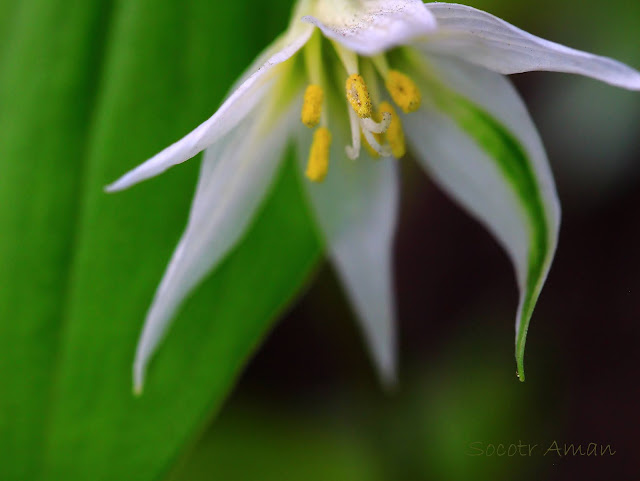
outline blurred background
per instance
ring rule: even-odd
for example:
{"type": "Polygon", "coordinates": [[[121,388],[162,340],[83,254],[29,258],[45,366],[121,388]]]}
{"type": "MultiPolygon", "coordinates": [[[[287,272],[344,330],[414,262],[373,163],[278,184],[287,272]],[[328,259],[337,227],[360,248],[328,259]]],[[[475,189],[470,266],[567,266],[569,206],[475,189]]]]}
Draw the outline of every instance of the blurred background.
{"type": "MultiPolygon", "coordinates": [[[[517,382],[513,350],[517,290],[509,260],[489,234],[434,186],[410,158],[403,159],[402,212],[394,251],[400,346],[400,384],[393,393],[380,388],[348,304],[305,219],[305,212],[288,201],[299,195],[288,168],[278,182],[284,193],[271,200],[251,239],[189,301],[151,368],[146,395],[136,401],[130,394],[130,364],[144,313],[185,222],[198,168],[195,161],[118,196],[105,196],[100,188],[209,116],[250,60],[286,26],[292,1],[170,2],[97,0],[87,5],[71,1],[5,1],[0,7],[0,283],[0,479],[271,480],[636,480],[640,479],[639,387],[640,246],[640,96],[580,77],[546,72],[511,77],[527,103],[547,149],[564,212],[557,255],[532,320],[527,343],[527,382],[517,382]],[[547,450],[555,442],[564,454],[564,444],[610,446],[614,456],[560,456],[547,450]],[[283,305],[259,279],[266,271],[290,303],[283,305]],[[527,445],[514,456],[494,454],[497,445],[527,445]],[[239,339],[227,328],[252,317],[239,339]],[[272,251],[262,247],[269,239],[284,243],[272,251]],[[265,315],[281,312],[269,331],[265,315]],[[262,264],[269,255],[282,264],[262,264]],[[280,241],[282,232],[292,232],[292,239],[280,241]]],[[[536,35],[640,67],[640,2],[542,1],[475,0],[466,3],[492,13],[536,35]]]]}

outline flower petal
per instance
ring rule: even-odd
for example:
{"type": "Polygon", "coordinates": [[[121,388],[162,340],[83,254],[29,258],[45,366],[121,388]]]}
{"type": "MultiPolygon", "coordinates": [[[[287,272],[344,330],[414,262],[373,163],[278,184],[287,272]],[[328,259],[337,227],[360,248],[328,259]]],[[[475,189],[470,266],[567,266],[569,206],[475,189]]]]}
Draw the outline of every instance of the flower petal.
{"type": "Polygon", "coordinates": [[[298,119],[300,102],[294,102],[294,106],[280,119],[269,118],[268,131],[264,115],[258,119],[248,118],[224,139],[206,151],[187,227],[173,255],[147,314],[144,327],[138,344],[134,366],[134,387],[139,393],[143,384],[146,367],[180,305],[188,294],[224,257],[241,237],[248,226],[272,182],[292,127],[298,119]]]}
{"type": "Polygon", "coordinates": [[[404,124],[410,141],[422,164],[438,184],[491,231],[509,255],[514,265],[520,293],[520,299],[516,322],[516,355],[520,379],[524,380],[523,360],[527,329],[533,309],[549,270],[556,249],[560,215],[560,209],[551,171],[539,136],[522,101],[508,80],[500,75],[458,60],[432,58],[429,63],[439,71],[441,80],[439,84],[426,80],[422,90],[431,96],[423,109],[405,118],[404,124]]]}
{"type": "Polygon", "coordinates": [[[390,48],[408,43],[409,41],[433,31],[436,27],[435,19],[421,0],[319,0],[313,10],[313,15],[304,16],[302,20],[313,24],[320,28],[325,36],[335,40],[349,49],[363,55],[374,55],[390,48]]]}
{"type": "MultiPolygon", "coordinates": [[[[246,78],[230,95],[214,115],[180,140],[166,148],[113,183],[106,187],[107,192],[112,192],[122,190],[165,171],[169,168],[193,157],[214,143],[237,125],[267,94],[278,76],[273,74],[274,67],[291,58],[308,40],[313,30],[309,25],[304,28],[296,28],[274,44],[269,51],[271,55],[262,63],[255,65],[250,74],[244,73],[246,78]]],[[[259,57],[260,61],[265,57],[264,53],[259,57]]]]}
{"type": "Polygon", "coordinates": [[[503,74],[510,74],[536,70],[564,72],[583,75],[597,79],[612,85],[632,90],[640,90],[640,73],[620,62],[607,58],[572,49],[534,36],[488,13],[463,5],[443,3],[429,3],[429,8],[438,21],[438,30],[420,46],[426,50],[454,56],[503,74]]]}
{"type": "MultiPolygon", "coordinates": [[[[327,245],[330,259],[356,312],[371,353],[383,383],[391,386],[395,381],[396,364],[395,306],[392,280],[392,251],[398,204],[398,187],[397,164],[392,160],[374,161],[363,151],[357,161],[349,160],[345,154],[345,146],[350,142],[345,134],[348,130],[347,125],[336,126],[333,117],[331,126],[334,137],[331,148],[329,172],[323,183],[313,183],[303,179],[318,226],[327,245]]],[[[309,146],[309,134],[299,141],[299,156],[303,173],[309,146]]]]}

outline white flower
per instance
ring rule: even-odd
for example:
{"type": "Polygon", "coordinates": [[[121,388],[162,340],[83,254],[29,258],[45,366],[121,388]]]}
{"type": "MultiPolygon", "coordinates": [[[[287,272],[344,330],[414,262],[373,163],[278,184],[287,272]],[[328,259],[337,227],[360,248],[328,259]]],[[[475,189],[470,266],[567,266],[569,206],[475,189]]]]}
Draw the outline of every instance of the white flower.
{"type": "Polygon", "coordinates": [[[518,94],[502,74],[539,70],[579,73],[629,90],[640,90],[640,73],[618,62],[574,50],[531,35],[491,15],[464,5],[440,3],[423,4],[421,0],[300,0],[297,5],[288,31],[258,58],[215,114],[192,132],[110,185],[108,191],[122,190],[189,159],[206,149],[188,224],[165,273],[147,315],[134,363],[134,382],[137,392],[142,388],[146,366],[185,296],[219,263],[245,232],[273,179],[288,141],[294,139],[299,149],[300,169],[311,180],[304,182],[311,209],[326,242],[329,256],[355,309],[383,381],[392,383],[395,373],[394,299],[392,289],[391,255],[398,205],[397,161],[380,157],[403,157],[405,134],[414,156],[439,185],[491,231],[506,250],[514,265],[521,298],[516,319],[516,356],[520,378],[524,379],[523,352],[530,317],[547,275],[556,247],[561,210],[542,143],[518,94]]]}

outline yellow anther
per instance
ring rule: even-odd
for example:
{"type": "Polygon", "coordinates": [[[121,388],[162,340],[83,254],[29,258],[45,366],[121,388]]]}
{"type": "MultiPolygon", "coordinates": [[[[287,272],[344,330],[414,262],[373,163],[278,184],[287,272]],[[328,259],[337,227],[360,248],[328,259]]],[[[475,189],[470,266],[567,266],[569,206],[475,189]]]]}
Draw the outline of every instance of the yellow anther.
{"type": "Polygon", "coordinates": [[[387,102],[382,102],[379,109],[381,113],[387,113],[391,114],[391,122],[386,132],[386,138],[391,148],[393,156],[398,159],[404,156],[406,152],[405,139],[401,121],[395,110],[391,104],[387,102]]]}
{"type": "Polygon", "coordinates": [[[349,102],[356,113],[361,118],[369,118],[372,114],[372,108],[369,93],[363,78],[359,74],[354,74],[349,76],[346,82],[346,95],[349,102]]]}
{"type": "Polygon", "coordinates": [[[310,128],[314,127],[319,124],[322,111],[322,107],[324,96],[322,88],[317,85],[309,85],[306,89],[304,96],[303,104],[301,114],[301,120],[304,125],[310,128]]]}
{"type": "Polygon", "coordinates": [[[390,70],[388,73],[385,84],[387,89],[395,103],[406,113],[410,113],[415,111],[420,107],[421,101],[421,94],[415,83],[406,75],[395,70],[390,70]]]}
{"type": "Polygon", "coordinates": [[[328,129],[324,127],[319,127],[314,133],[307,166],[306,173],[307,178],[314,182],[322,182],[327,175],[329,163],[329,152],[331,141],[331,135],[328,129]]]}

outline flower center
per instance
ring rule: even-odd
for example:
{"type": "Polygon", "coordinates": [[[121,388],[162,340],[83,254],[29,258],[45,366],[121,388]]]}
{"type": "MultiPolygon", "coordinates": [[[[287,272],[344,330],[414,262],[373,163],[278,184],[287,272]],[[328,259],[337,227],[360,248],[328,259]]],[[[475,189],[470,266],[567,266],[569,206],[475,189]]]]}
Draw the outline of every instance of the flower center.
{"type": "MultiPolygon", "coordinates": [[[[385,54],[369,58],[360,58],[353,52],[332,41],[334,50],[341,63],[340,71],[346,71],[345,94],[352,138],[352,144],[344,147],[348,157],[355,161],[359,156],[362,145],[372,158],[389,157],[401,158],[406,154],[405,140],[401,119],[390,102],[380,99],[386,94],[404,113],[415,112],[421,105],[421,94],[416,84],[406,74],[390,68],[385,54]],[[386,92],[381,92],[378,87],[378,76],[383,79],[386,92]]],[[[328,173],[331,138],[325,108],[326,100],[321,48],[322,36],[316,32],[306,45],[304,55],[309,83],[305,91],[301,115],[301,122],[310,129],[319,126],[314,133],[307,166],[306,175],[312,182],[322,182],[328,173]]]]}

